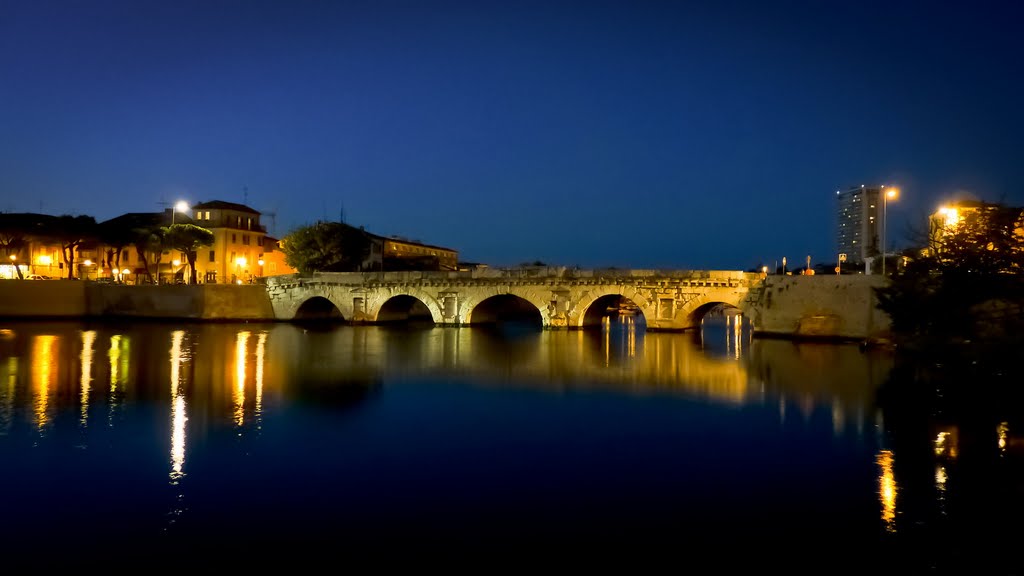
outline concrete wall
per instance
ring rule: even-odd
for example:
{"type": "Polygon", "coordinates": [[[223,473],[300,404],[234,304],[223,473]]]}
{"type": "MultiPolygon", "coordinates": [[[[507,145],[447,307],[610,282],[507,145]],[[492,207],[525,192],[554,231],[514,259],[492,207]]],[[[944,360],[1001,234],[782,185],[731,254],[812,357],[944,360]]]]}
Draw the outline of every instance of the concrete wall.
{"type": "Polygon", "coordinates": [[[767,276],[763,284],[750,292],[744,311],[752,320],[756,334],[802,337],[883,340],[889,337],[890,318],[878,308],[874,288],[883,286],[885,281],[881,276],[865,275],[775,276],[767,276]]]}
{"type": "Polygon", "coordinates": [[[53,280],[49,281],[5,280],[0,282],[0,317],[52,317],[127,317],[206,320],[271,320],[275,318],[266,289],[259,285],[224,285],[218,284],[146,286],[107,285],[84,281],[53,280]]]}

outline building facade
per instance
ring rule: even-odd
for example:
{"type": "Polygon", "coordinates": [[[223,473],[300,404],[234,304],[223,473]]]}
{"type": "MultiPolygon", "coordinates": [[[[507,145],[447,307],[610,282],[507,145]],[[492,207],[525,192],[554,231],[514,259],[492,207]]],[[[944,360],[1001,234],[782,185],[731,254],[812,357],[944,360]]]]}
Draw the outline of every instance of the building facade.
{"type": "Polygon", "coordinates": [[[262,267],[266,230],[260,223],[260,213],[245,205],[216,200],[195,204],[191,209],[195,224],[211,231],[214,235],[214,245],[199,249],[196,262],[197,276],[202,283],[254,283],[263,273],[262,267]]]}
{"type": "Polygon", "coordinates": [[[837,249],[838,254],[846,254],[846,259],[851,262],[864,262],[880,254],[882,249],[880,234],[884,227],[883,194],[883,186],[862,186],[836,191],[837,207],[837,229],[836,233],[837,249]]]}

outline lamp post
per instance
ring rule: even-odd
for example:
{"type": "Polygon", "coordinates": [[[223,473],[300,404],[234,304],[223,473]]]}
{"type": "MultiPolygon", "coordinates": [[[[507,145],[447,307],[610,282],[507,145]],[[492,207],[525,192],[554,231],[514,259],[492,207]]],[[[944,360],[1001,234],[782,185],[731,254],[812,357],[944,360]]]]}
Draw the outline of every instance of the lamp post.
{"type": "Polygon", "coordinates": [[[185,212],[189,210],[189,206],[187,202],[183,201],[178,201],[174,206],[172,210],[172,220],[171,225],[174,225],[175,215],[178,212],[185,212]]]}
{"type": "Polygon", "coordinates": [[[883,194],[882,245],[882,276],[885,277],[886,273],[886,240],[887,218],[887,203],[891,197],[894,201],[898,196],[898,189],[891,187],[883,191],[883,194]]]}

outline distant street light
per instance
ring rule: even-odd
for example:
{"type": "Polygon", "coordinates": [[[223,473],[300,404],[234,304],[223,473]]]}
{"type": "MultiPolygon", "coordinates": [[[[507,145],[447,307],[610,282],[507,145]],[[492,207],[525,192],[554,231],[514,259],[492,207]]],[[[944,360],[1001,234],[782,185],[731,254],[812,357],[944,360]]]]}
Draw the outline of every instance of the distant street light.
{"type": "Polygon", "coordinates": [[[883,219],[882,242],[882,276],[885,277],[886,273],[886,240],[887,218],[887,204],[889,199],[897,200],[899,191],[898,188],[890,187],[883,193],[883,219]]]}
{"type": "Polygon", "coordinates": [[[174,225],[175,215],[178,211],[183,213],[189,211],[189,206],[187,202],[183,201],[178,201],[174,206],[172,210],[172,220],[171,224],[174,225]]]}

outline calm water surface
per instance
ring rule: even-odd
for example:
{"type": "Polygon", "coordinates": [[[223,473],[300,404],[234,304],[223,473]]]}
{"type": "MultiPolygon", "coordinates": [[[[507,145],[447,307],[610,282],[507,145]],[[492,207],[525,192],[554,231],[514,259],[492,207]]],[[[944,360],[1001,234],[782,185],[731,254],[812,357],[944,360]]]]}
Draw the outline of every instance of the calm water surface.
{"type": "MultiPolygon", "coordinates": [[[[975,562],[975,536],[1010,545],[1013,527],[972,517],[976,489],[1001,496],[990,504],[1008,513],[1021,509],[1017,467],[987,468],[981,483],[960,460],[960,428],[927,421],[907,426],[909,440],[894,437],[878,394],[894,366],[889,353],[860,351],[857,347],[756,339],[730,323],[710,325],[699,334],[645,333],[620,324],[595,332],[344,327],[313,330],[286,324],[105,324],[0,322],[0,537],[11,565],[86,565],[135,558],[158,565],[191,555],[242,567],[272,560],[295,562],[488,558],[486,566],[536,558],[586,564],[612,559],[659,562],[704,573],[751,567],[806,573],[930,573],[975,562]]],[[[1017,462],[1012,421],[992,424],[988,441],[996,460],[1017,462]]],[[[990,548],[980,559],[999,556],[990,548]]]]}

